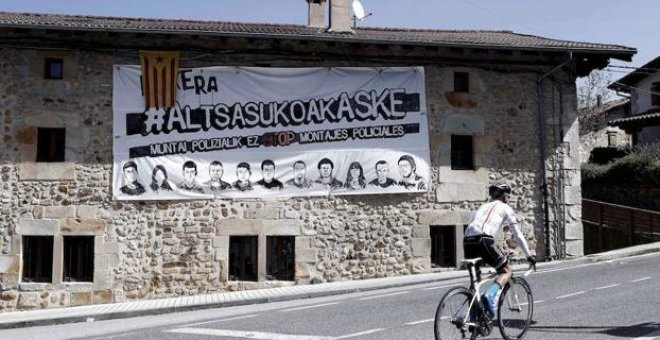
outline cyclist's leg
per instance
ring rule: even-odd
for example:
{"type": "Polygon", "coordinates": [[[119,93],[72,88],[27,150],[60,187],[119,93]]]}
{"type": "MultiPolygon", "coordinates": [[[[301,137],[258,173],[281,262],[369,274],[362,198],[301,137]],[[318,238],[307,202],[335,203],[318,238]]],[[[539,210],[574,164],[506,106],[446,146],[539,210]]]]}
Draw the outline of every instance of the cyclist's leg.
{"type": "Polygon", "coordinates": [[[496,282],[502,287],[504,287],[511,277],[513,272],[512,271],[512,267],[507,263],[498,269],[498,273],[495,279],[496,282]]]}
{"type": "Polygon", "coordinates": [[[511,277],[512,273],[512,269],[509,265],[506,257],[495,244],[495,240],[491,237],[484,237],[482,240],[482,248],[484,260],[490,265],[497,270],[498,275],[496,277],[493,283],[489,288],[484,295],[485,297],[485,303],[491,317],[494,317],[496,306],[496,298],[511,277]]]}

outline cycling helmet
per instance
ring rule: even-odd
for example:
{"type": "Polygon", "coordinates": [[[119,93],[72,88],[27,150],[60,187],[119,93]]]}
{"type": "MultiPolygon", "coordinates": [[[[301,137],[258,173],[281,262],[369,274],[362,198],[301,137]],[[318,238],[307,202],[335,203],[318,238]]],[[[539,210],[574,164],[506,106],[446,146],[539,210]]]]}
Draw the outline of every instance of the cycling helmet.
{"type": "Polygon", "coordinates": [[[489,194],[491,198],[496,199],[500,197],[503,193],[511,193],[511,188],[508,184],[502,183],[495,183],[495,184],[489,186],[489,194]]]}

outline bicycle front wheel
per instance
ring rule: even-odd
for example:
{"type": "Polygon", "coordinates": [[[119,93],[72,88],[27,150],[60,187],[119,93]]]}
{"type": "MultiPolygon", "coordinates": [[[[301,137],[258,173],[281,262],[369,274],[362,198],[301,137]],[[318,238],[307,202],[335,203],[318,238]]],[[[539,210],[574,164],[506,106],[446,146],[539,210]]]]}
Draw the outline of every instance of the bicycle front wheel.
{"type": "Polygon", "coordinates": [[[469,321],[470,316],[469,309],[472,296],[468,289],[461,287],[456,287],[451,289],[444,295],[439,304],[435,315],[434,326],[435,340],[463,339],[472,339],[473,327],[468,330],[468,326],[464,324],[469,321]]]}
{"type": "Polygon", "coordinates": [[[504,289],[501,295],[498,306],[498,326],[504,339],[509,340],[515,340],[522,339],[527,331],[531,323],[533,312],[533,297],[531,289],[529,285],[525,279],[521,277],[512,277],[504,289]]]}

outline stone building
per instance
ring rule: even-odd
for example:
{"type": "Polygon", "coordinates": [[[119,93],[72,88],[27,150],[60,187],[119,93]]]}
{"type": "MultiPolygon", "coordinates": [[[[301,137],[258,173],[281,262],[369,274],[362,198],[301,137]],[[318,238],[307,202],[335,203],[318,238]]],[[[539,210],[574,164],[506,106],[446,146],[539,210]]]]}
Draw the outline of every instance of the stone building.
{"type": "MultiPolygon", "coordinates": [[[[434,267],[455,267],[462,256],[461,234],[472,210],[485,201],[487,184],[504,180],[513,185],[513,202],[530,245],[542,260],[583,254],[575,78],[607,65],[610,58],[629,60],[636,51],[628,47],[557,40],[505,31],[458,31],[369,28],[351,29],[346,2],[337,1],[325,29],[326,1],[309,1],[310,22],[307,26],[35,14],[0,13],[0,130],[2,134],[0,189],[2,218],[0,222],[0,309],[5,310],[84,305],[252,288],[360,279],[428,272],[434,267]],[[257,66],[262,67],[419,66],[424,67],[432,179],[426,193],[305,198],[165,201],[117,201],[112,198],[111,182],[113,161],[112,65],[139,65],[138,50],[180,50],[182,68],[213,66],[257,66]],[[278,254],[273,243],[289,250],[280,260],[293,267],[288,278],[273,279],[271,265],[278,254]],[[244,268],[229,256],[233,248],[252,261],[254,268],[244,268]]],[[[515,247],[506,231],[500,238],[506,246],[515,247]]]]}
{"type": "Polygon", "coordinates": [[[585,110],[579,113],[580,141],[580,146],[581,162],[585,163],[589,161],[591,152],[594,148],[601,147],[624,147],[632,145],[632,136],[628,134],[623,130],[617,127],[608,125],[609,121],[630,116],[630,101],[624,98],[602,104],[590,110],[585,110]]]}

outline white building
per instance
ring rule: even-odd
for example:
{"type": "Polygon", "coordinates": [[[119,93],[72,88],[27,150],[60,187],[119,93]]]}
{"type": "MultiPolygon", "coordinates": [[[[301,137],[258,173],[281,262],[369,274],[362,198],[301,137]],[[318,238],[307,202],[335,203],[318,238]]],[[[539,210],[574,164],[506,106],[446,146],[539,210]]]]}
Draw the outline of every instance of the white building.
{"type": "Polygon", "coordinates": [[[623,129],[632,136],[633,145],[638,145],[651,143],[660,140],[660,73],[659,69],[660,63],[660,56],[651,61],[620,79],[609,86],[610,89],[620,92],[626,93],[630,95],[631,110],[631,116],[610,121],[608,125],[617,126],[623,129]]]}

